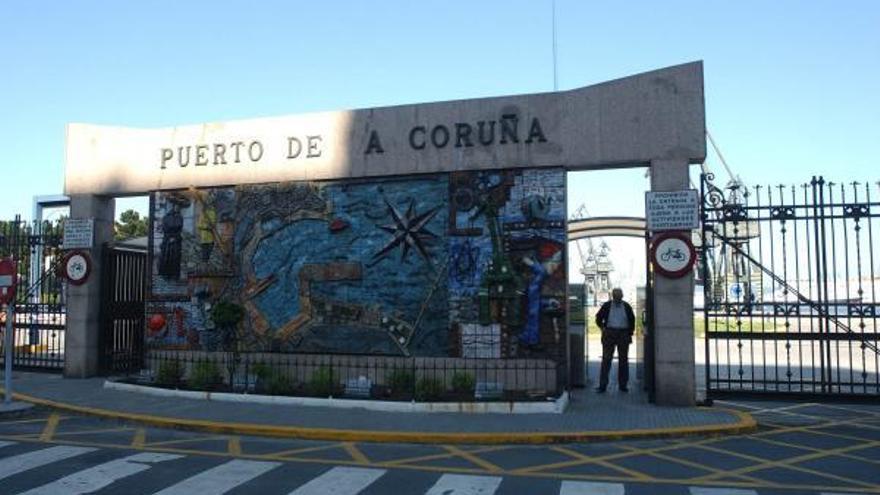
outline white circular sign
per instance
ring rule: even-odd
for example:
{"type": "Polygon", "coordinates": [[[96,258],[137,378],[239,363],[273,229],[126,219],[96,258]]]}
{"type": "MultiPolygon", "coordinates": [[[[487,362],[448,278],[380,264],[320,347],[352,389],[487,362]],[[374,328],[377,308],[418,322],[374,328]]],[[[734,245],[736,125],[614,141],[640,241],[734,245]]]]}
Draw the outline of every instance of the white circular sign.
{"type": "Polygon", "coordinates": [[[681,277],[689,271],[695,260],[695,252],[693,246],[684,235],[664,234],[659,237],[654,245],[653,254],[653,261],[657,270],[667,277],[681,277]]]}
{"type": "Polygon", "coordinates": [[[90,261],[85,253],[73,252],[67,256],[65,263],[65,274],[69,282],[75,285],[83,284],[88,278],[90,270],[90,261]]]}

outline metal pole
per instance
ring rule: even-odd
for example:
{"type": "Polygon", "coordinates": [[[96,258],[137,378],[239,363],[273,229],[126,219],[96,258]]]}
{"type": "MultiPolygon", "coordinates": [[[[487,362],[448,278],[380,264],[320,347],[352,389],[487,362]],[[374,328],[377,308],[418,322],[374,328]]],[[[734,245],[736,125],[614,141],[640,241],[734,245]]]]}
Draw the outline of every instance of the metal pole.
{"type": "Polygon", "coordinates": [[[552,52],[553,74],[553,90],[556,91],[558,90],[558,83],[557,60],[557,47],[556,24],[556,1],[554,0],[552,2],[552,52]]]}
{"type": "Polygon", "coordinates": [[[6,327],[4,338],[4,362],[5,366],[4,385],[5,394],[4,403],[8,405],[12,403],[12,375],[13,353],[13,335],[14,305],[14,301],[7,304],[6,327]]]}

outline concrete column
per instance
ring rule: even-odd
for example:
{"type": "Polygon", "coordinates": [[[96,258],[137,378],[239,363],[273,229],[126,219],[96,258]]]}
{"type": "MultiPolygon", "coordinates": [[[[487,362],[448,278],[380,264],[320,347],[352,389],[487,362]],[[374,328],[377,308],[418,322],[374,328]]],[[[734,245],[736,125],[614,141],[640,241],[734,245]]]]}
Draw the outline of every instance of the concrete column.
{"type": "Polygon", "coordinates": [[[65,336],[65,353],[64,376],[74,378],[84,378],[96,375],[99,370],[99,342],[101,299],[101,282],[103,270],[101,254],[103,243],[113,240],[115,200],[111,197],[88,195],[73,195],[70,199],[70,218],[94,218],[94,241],[92,249],[88,250],[91,261],[91,271],[87,282],[79,286],[69,285],[67,293],[67,320],[65,336]]]}
{"type": "MultiPolygon", "coordinates": [[[[695,375],[695,349],[693,321],[693,301],[694,281],[692,275],[676,279],[667,278],[655,273],[653,288],[654,381],[656,401],[657,405],[688,406],[694,405],[696,400],[695,375]]],[[[690,188],[689,179],[689,165],[686,159],[666,159],[651,161],[651,188],[655,191],[670,191],[690,188]]]]}

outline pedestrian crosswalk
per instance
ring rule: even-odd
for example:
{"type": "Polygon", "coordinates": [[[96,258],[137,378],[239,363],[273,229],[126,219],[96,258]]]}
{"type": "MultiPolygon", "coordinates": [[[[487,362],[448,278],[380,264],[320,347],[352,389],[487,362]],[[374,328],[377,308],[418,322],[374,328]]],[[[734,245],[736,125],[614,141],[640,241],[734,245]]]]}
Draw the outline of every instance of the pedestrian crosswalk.
{"type": "Polygon", "coordinates": [[[452,494],[461,495],[474,495],[491,494],[495,493],[502,480],[502,477],[447,474],[443,474],[425,495],[448,495],[452,494]]]}
{"type": "Polygon", "coordinates": [[[236,459],[207,470],[160,491],[156,495],[187,495],[191,494],[208,495],[221,495],[225,493],[232,487],[238,486],[259,476],[281,465],[282,463],[244,460],[236,459]]]}
{"type": "MultiPolygon", "coordinates": [[[[70,446],[56,446],[26,453],[19,455],[6,458],[0,459],[0,480],[25,471],[35,469],[45,465],[60,461],[79,455],[95,451],[95,448],[70,446]]],[[[10,441],[7,445],[12,445],[10,441]]]]}
{"type": "Polygon", "coordinates": [[[377,469],[342,467],[335,467],[317,477],[293,491],[290,495],[323,495],[329,493],[331,486],[333,495],[356,495],[364,490],[368,486],[385,474],[386,470],[377,469]]]}
{"type": "Polygon", "coordinates": [[[150,469],[152,463],[167,461],[180,458],[180,455],[157,453],[140,453],[97,465],[93,467],[78,471],[62,478],[27,491],[22,495],[54,495],[58,494],[73,495],[80,495],[94,492],[108,486],[116,481],[150,469]]]}
{"type": "MultiPolygon", "coordinates": [[[[541,493],[565,495],[631,495],[655,493],[655,487],[645,483],[631,484],[608,482],[541,479],[541,488],[523,486],[523,477],[473,474],[459,474],[412,470],[395,470],[372,467],[328,466],[245,459],[228,459],[155,452],[133,453],[119,450],[63,445],[52,446],[0,441],[0,492],[25,495],[80,495],[92,493],[138,493],[160,495],[222,495],[228,492],[293,495],[365,495],[379,493],[441,495],[488,495],[508,493],[541,493]]],[[[679,493],[683,495],[762,495],[761,491],[741,488],[665,486],[662,493],[679,493]]]]}

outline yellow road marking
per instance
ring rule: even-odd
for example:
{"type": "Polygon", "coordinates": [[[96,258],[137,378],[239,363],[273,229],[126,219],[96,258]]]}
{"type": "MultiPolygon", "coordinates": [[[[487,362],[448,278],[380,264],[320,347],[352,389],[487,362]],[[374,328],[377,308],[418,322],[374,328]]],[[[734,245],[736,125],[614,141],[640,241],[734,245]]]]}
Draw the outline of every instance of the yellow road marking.
{"type": "MultiPolygon", "coordinates": [[[[394,467],[419,462],[437,460],[454,457],[448,451],[444,453],[440,453],[424,455],[381,462],[381,464],[390,467],[394,467]]],[[[503,450],[510,448],[508,447],[492,446],[475,449],[471,449],[469,452],[473,454],[503,450]]]]}
{"type": "MultiPolygon", "coordinates": [[[[712,474],[694,479],[700,481],[717,479],[721,476],[734,476],[770,468],[777,467],[787,468],[841,481],[852,484],[876,488],[875,484],[869,483],[830,473],[815,470],[797,465],[797,463],[819,459],[833,455],[839,452],[847,452],[852,450],[856,450],[876,445],[880,445],[880,442],[868,442],[867,444],[830,449],[789,458],[783,460],[769,461],[757,466],[749,466],[732,470],[721,474],[712,474]]],[[[796,445],[789,444],[761,438],[760,440],[770,443],[775,443],[790,447],[796,447],[796,445]]]]}
{"type": "MultiPolygon", "coordinates": [[[[649,477],[645,480],[655,484],[671,485],[696,484],[704,486],[766,489],[775,488],[786,488],[794,490],[815,491],[842,491],[852,493],[880,493],[877,489],[866,489],[858,487],[833,485],[783,484],[760,480],[756,483],[729,481],[699,481],[693,478],[657,478],[649,477]]],[[[522,477],[526,476],[550,479],[597,480],[615,482],[634,481],[631,477],[568,473],[519,473],[517,469],[509,471],[501,471],[500,475],[522,477]]],[[[246,459],[302,462],[325,465],[364,465],[350,461],[330,459],[293,459],[276,457],[270,454],[244,454],[240,456],[246,459]]],[[[400,469],[441,473],[450,472],[468,474],[485,472],[481,470],[440,466],[417,466],[405,464],[393,467],[400,469]]],[[[229,453],[222,452],[160,447],[152,450],[160,452],[200,455],[229,458],[229,453]]],[[[127,449],[131,447],[114,444],[106,444],[94,442],[79,442],[70,440],[54,441],[40,443],[88,446],[112,449],[127,449]]],[[[371,463],[371,467],[386,467],[384,463],[371,463]]],[[[26,439],[25,441],[39,443],[37,439],[26,439]]],[[[13,437],[0,435],[4,439],[13,437]]]]}
{"type": "Polygon", "coordinates": [[[551,449],[568,455],[574,459],[541,465],[524,467],[515,469],[514,472],[525,473],[531,473],[535,472],[568,467],[572,467],[589,463],[595,463],[608,460],[629,457],[637,454],[630,452],[622,452],[600,456],[592,457],[581,454],[565,448],[556,446],[551,449]]]}
{"type": "Polygon", "coordinates": [[[293,449],[275,452],[269,455],[277,456],[280,458],[287,458],[287,456],[303,453],[313,452],[335,448],[343,447],[341,443],[333,443],[328,445],[308,447],[293,449]]]}
{"type": "Polygon", "coordinates": [[[565,447],[561,447],[557,446],[550,449],[569,456],[584,462],[578,465],[591,464],[596,464],[609,469],[626,474],[633,479],[646,481],[650,480],[650,476],[641,472],[602,460],[601,458],[588,456],[581,453],[565,447]]]}
{"type": "Polygon", "coordinates": [[[866,408],[864,410],[842,406],[834,404],[817,404],[821,407],[832,409],[841,410],[855,413],[860,414],[866,414],[878,417],[880,417],[880,413],[872,411],[866,408]]]}
{"type": "Polygon", "coordinates": [[[138,428],[135,433],[132,439],[131,446],[133,448],[139,449],[143,449],[146,442],[146,432],[145,428],[138,428]]]}
{"type": "Polygon", "coordinates": [[[857,425],[860,419],[853,419],[834,421],[818,424],[791,426],[782,426],[777,429],[772,429],[764,431],[760,431],[744,436],[747,438],[755,438],[782,433],[805,431],[815,428],[820,427],[824,428],[836,426],[851,425],[857,425]]]}
{"type": "Polygon", "coordinates": [[[791,413],[790,411],[793,409],[798,409],[806,407],[815,406],[819,404],[813,403],[802,403],[793,405],[776,408],[766,408],[754,410],[749,411],[752,414],[773,413],[788,414],[802,416],[810,416],[802,413],[791,413]]]}
{"type": "Polygon", "coordinates": [[[52,440],[59,423],[60,419],[59,415],[53,413],[47,420],[43,430],[38,439],[42,441],[47,441],[52,440]]]}
{"type": "MultiPolygon", "coordinates": [[[[767,443],[775,444],[787,447],[794,447],[815,452],[825,452],[825,449],[799,444],[793,444],[776,440],[769,439],[761,437],[755,439],[767,443]]],[[[762,462],[767,462],[769,459],[760,458],[737,452],[720,449],[716,447],[711,447],[704,445],[699,445],[699,447],[749,459],[753,459],[762,462]]],[[[870,463],[880,464],[880,460],[868,459],[849,453],[843,452],[839,452],[834,455],[870,463]]],[[[867,443],[866,448],[872,446],[867,443]]],[[[862,439],[863,443],[866,440],[862,439]]]]}
{"type": "MultiPolygon", "coordinates": [[[[755,440],[762,442],[798,450],[806,450],[821,453],[830,452],[830,449],[816,448],[806,445],[793,443],[773,438],[763,437],[755,437],[755,440]]],[[[846,446],[847,447],[860,447],[858,446],[871,447],[871,441],[864,441],[861,443],[856,445],[846,446]]],[[[855,450],[859,450],[856,448],[852,449],[855,450]]]]}
{"type": "Polygon", "coordinates": [[[501,472],[502,470],[500,467],[488,461],[477,456],[473,451],[469,452],[455,446],[450,445],[442,446],[452,454],[468,461],[483,468],[488,472],[493,473],[501,472]]]}
{"type": "Polygon", "coordinates": [[[242,451],[241,447],[240,438],[236,436],[237,437],[230,437],[228,440],[227,451],[230,455],[237,456],[242,456],[242,451]]]}
{"type": "MultiPolygon", "coordinates": [[[[826,404],[814,403],[806,403],[778,408],[761,408],[756,406],[731,402],[721,401],[718,402],[749,408],[749,414],[769,414],[776,413],[783,415],[807,418],[821,423],[822,422],[833,421],[827,417],[795,412],[791,412],[790,409],[808,407],[808,406],[831,407],[826,404]]],[[[769,421],[763,420],[759,423],[765,425],[769,424],[769,421]]],[[[857,412],[857,411],[849,409],[844,409],[851,412],[857,412]]]]}
{"type": "Polygon", "coordinates": [[[768,462],[770,459],[761,458],[756,456],[752,456],[752,455],[725,449],[714,446],[703,444],[693,446],[700,449],[701,449],[742,458],[754,462],[761,464],[768,462]]]}
{"type": "Polygon", "coordinates": [[[875,425],[868,423],[866,423],[864,418],[852,423],[852,425],[861,427],[873,430],[880,430],[880,425],[875,425]]]}
{"type": "Polygon", "coordinates": [[[101,433],[110,433],[128,431],[133,431],[132,428],[124,427],[116,427],[114,428],[108,428],[88,430],[66,431],[56,431],[54,436],[64,437],[74,435],[81,435],[101,433]]]}
{"type": "MultiPolygon", "coordinates": [[[[4,421],[0,422],[0,426],[4,425],[13,424],[41,423],[47,421],[48,418],[36,418],[32,419],[25,419],[4,421]]],[[[69,418],[69,416],[59,415],[59,419],[65,419],[69,418]]]]}
{"type": "Polygon", "coordinates": [[[227,436],[211,435],[210,436],[200,437],[181,439],[169,440],[165,441],[153,442],[146,445],[151,448],[154,447],[172,445],[195,442],[205,442],[222,440],[226,440],[228,438],[227,436]]]}
{"type": "MultiPolygon", "coordinates": [[[[728,474],[724,471],[704,464],[699,464],[686,459],[685,459],[659,452],[651,452],[643,455],[651,456],[671,462],[676,463],[703,471],[707,471],[711,473],[724,474],[728,474]]],[[[744,476],[735,476],[738,478],[744,478],[748,480],[753,481],[751,478],[744,476]]]]}
{"type": "MultiPolygon", "coordinates": [[[[820,431],[816,428],[825,428],[822,424],[816,427],[803,430],[803,432],[807,432],[813,434],[834,437],[847,440],[851,440],[860,442],[871,441],[867,439],[862,437],[857,437],[844,434],[826,431],[820,431]]],[[[854,424],[852,426],[860,426],[854,424]]]]}
{"type": "Polygon", "coordinates": [[[358,449],[354,443],[350,442],[346,442],[342,444],[346,451],[352,458],[355,462],[365,464],[369,464],[370,462],[366,455],[358,449]]]}

